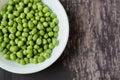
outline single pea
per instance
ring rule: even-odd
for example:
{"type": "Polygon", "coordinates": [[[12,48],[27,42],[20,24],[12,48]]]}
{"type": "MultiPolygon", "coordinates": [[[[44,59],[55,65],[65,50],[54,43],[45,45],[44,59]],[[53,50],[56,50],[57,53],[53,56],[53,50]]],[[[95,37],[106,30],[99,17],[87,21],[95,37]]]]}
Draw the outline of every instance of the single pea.
{"type": "Polygon", "coordinates": [[[10,45],[14,46],[15,44],[15,43],[12,39],[10,42],[10,45]]]}
{"type": "Polygon", "coordinates": [[[53,21],[56,25],[57,24],[59,23],[59,20],[56,18],[54,18],[53,21]]]}
{"type": "Polygon", "coordinates": [[[22,50],[27,49],[27,46],[26,45],[22,46],[21,49],[24,49],[22,50]]]}
{"type": "Polygon", "coordinates": [[[51,32],[52,30],[53,29],[49,27],[45,30],[48,32],[51,32]]]}
{"type": "Polygon", "coordinates": [[[7,28],[3,28],[2,31],[4,34],[8,32],[7,28]]]}
{"type": "Polygon", "coordinates": [[[25,18],[25,13],[21,13],[20,16],[20,18],[23,18],[21,19],[25,18]]]}
{"type": "Polygon", "coordinates": [[[38,61],[35,57],[32,62],[35,64],[39,63],[38,62],[38,61]]]}
{"type": "Polygon", "coordinates": [[[50,54],[46,53],[43,54],[43,55],[45,59],[48,59],[50,56],[50,54]]]}
{"type": "Polygon", "coordinates": [[[28,4],[29,2],[29,0],[23,0],[24,2],[24,4],[28,4]]]}
{"type": "Polygon", "coordinates": [[[28,3],[28,7],[32,7],[32,3],[28,3]]]}
{"type": "Polygon", "coordinates": [[[34,44],[34,42],[33,41],[29,41],[30,46],[33,46],[34,44]]]}
{"type": "Polygon", "coordinates": [[[32,35],[29,35],[28,37],[28,41],[32,40],[32,35]]]}
{"type": "Polygon", "coordinates": [[[20,23],[17,27],[18,31],[22,31],[23,29],[23,28],[21,24],[20,23]]]}
{"type": "Polygon", "coordinates": [[[29,63],[29,59],[28,58],[24,58],[24,61],[27,63],[29,63]]]}
{"type": "Polygon", "coordinates": [[[47,6],[43,8],[43,12],[45,13],[49,11],[49,8],[47,6]]]}
{"type": "Polygon", "coordinates": [[[9,42],[9,38],[5,37],[4,40],[7,44],[9,42]]]}
{"type": "Polygon", "coordinates": [[[36,16],[35,18],[38,22],[40,18],[39,17],[39,16],[36,16]]]}
{"type": "Polygon", "coordinates": [[[46,17],[46,21],[49,22],[51,20],[50,17],[46,17]]]}
{"type": "Polygon", "coordinates": [[[14,34],[10,34],[9,37],[9,38],[13,40],[14,38],[15,40],[15,35],[14,34]]]}
{"type": "Polygon", "coordinates": [[[49,37],[52,37],[54,34],[52,31],[48,33],[49,37]]]}
{"type": "Polygon", "coordinates": [[[38,37],[38,35],[36,33],[33,37],[33,40],[36,41],[38,37]]]}
{"type": "Polygon", "coordinates": [[[4,54],[5,54],[9,51],[6,49],[5,49],[1,52],[4,54]]]}
{"type": "Polygon", "coordinates": [[[8,25],[11,26],[12,26],[14,22],[12,21],[14,20],[9,20],[8,25]]]}
{"type": "Polygon", "coordinates": [[[6,13],[5,15],[4,13],[2,20],[6,20],[8,18],[6,13]]]}
{"type": "Polygon", "coordinates": [[[43,44],[47,44],[47,40],[45,39],[43,39],[43,44]]]}
{"type": "Polygon", "coordinates": [[[3,36],[0,36],[0,43],[3,42],[3,36]]]}
{"type": "Polygon", "coordinates": [[[18,57],[16,60],[17,63],[20,63],[20,59],[18,57]]]}
{"type": "Polygon", "coordinates": [[[58,33],[56,33],[58,32],[54,33],[54,37],[57,38],[58,37],[58,33]]]}
{"type": "Polygon", "coordinates": [[[42,41],[41,38],[38,38],[36,42],[36,44],[41,45],[42,41]]]}
{"type": "Polygon", "coordinates": [[[53,49],[54,47],[52,43],[50,43],[49,46],[50,49],[53,49]]]}
{"type": "Polygon", "coordinates": [[[32,53],[28,53],[30,54],[27,54],[27,58],[32,58],[33,54],[32,53]]]}
{"type": "Polygon", "coordinates": [[[38,45],[34,45],[34,49],[39,49],[39,46],[38,45]]]}
{"type": "Polygon", "coordinates": [[[38,51],[40,53],[44,50],[41,48],[39,48],[38,51]]]}
{"type": "Polygon", "coordinates": [[[46,27],[48,27],[48,23],[47,22],[43,22],[43,26],[46,27]]]}
{"type": "Polygon", "coordinates": [[[51,23],[50,24],[51,29],[52,28],[55,27],[55,23],[53,22],[51,23]]]}
{"type": "Polygon", "coordinates": [[[4,34],[4,37],[8,37],[8,34],[4,34]]]}
{"type": "Polygon", "coordinates": [[[9,5],[8,5],[7,9],[9,10],[7,11],[12,11],[13,10],[13,6],[9,5]]]}
{"type": "Polygon", "coordinates": [[[32,33],[32,34],[36,34],[37,32],[37,28],[33,28],[32,33]]]}
{"type": "Polygon", "coordinates": [[[16,22],[20,24],[22,23],[22,21],[20,17],[18,17],[17,19],[16,17],[16,22]]]}
{"type": "Polygon", "coordinates": [[[26,38],[24,37],[23,36],[21,40],[24,42],[26,41],[26,38]]]}
{"type": "Polygon", "coordinates": [[[49,17],[50,16],[50,12],[48,12],[44,14],[45,17],[49,17]]]}
{"type": "Polygon", "coordinates": [[[46,44],[43,46],[44,50],[47,50],[48,49],[48,45],[46,44]]]}
{"type": "Polygon", "coordinates": [[[16,28],[15,27],[11,27],[13,28],[10,28],[10,33],[15,33],[16,32],[16,28]]]}
{"type": "Polygon", "coordinates": [[[14,4],[13,0],[9,0],[8,3],[9,5],[13,5],[14,4]]]}
{"type": "Polygon", "coordinates": [[[10,19],[13,19],[14,17],[14,15],[12,14],[8,14],[8,18],[10,19]]]}
{"type": "Polygon", "coordinates": [[[37,25],[38,30],[39,29],[40,30],[44,29],[43,25],[40,23],[37,25]]]}
{"type": "Polygon", "coordinates": [[[7,4],[4,4],[3,8],[6,12],[8,5],[7,4]]]}
{"type": "Polygon", "coordinates": [[[22,19],[22,23],[27,23],[27,19],[22,19]]]}
{"type": "Polygon", "coordinates": [[[0,30],[2,30],[4,26],[0,25],[0,30]]]}
{"type": "MultiPolygon", "coordinates": [[[[27,51],[25,51],[29,54],[32,54],[33,52],[33,50],[32,49],[27,47],[27,51]]],[[[31,47],[33,46],[28,46],[31,47]]]]}
{"type": "Polygon", "coordinates": [[[23,58],[23,53],[21,52],[17,52],[16,54],[18,58],[23,58]]]}
{"type": "Polygon", "coordinates": [[[27,23],[23,23],[23,27],[25,28],[29,25],[27,23]]]}
{"type": "Polygon", "coordinates": [[[42,56],[41,56],[38,58],[38,62],[42,62],[46,59],[42,56]]]}
{"type": "Polygon", "coordinates": [[[31,21],[29,21],[28,24],[29,29],[32,30],[34,26],[33,22],[31,21]]]}
{"type": "Polygon", "coordinates": [[[29,58],[29,62],[32,63],[33,63],[33,58],[29,58]]]}
{"type": "Polygon", "coordinates": [[[51,13],[50,16],[52,18],[56,18],[56,14],[55,13],[51,13]]]}
{"type": "Polygon", "coordinates": [[[6,26],[8,25],[6,24],[8,24],[6,20],[2,20],[1,23],[1,25],[6,26]]]}
{"type": "Polygon", "coordinates": [[[47,49],[46,52],[47,54],[51,54],[52,52],[52,50],[51,49],[47,49]]]}
{"type": "Polygon", "coordinates": [[[11,46],[10,49],[11,52],[17,52],[18,51],[18,47],[16,46],[11,46]]]}
{"type": "Polygon", "coordinates": [[[46,40],[48,38],[48,34],[45,34],[44,37],[46,40]]]}
{"type": "Polygon", "coordinates": [[[20,7],[17,7],[17,10],[20,12],[22,12],[24,8],[22,6],[18,6],[20,7]]]}
{"type": "Polygon", "coordinates": [[[17,44],[19,40],[17,37],[15,40],[15,44],[17,44]]]}
{"type": "Polygon", "coordinates": [[[43,13],[41,12],[39,12],[39,16],[42,17],[43,15],[43,13]]]}
{"type": "Polygon", "coordinates": [[[57,46],[59,43],[57,39],[52,39],[52,42],[53,46],[57,46]]]}
{"type": "Polygon", "coordinates": [[[40,30],[40,34],[42,37],[45,33],[44,30],[40,30]]]}
{"type": "Polygon", "coordinates": [[[13,24],[13,27],[17,27],[17,23],[15,21],[13,24]]]}
{"type": "Polygon", "coordinates": [[[34,10],[31,10],[30,13],[33,14],[35,13],[34,10]]]}
{"type": "Polygon", "coordinates": [[[29,32],[29,29],[28,28],[24,28],[23,32],[24,31],[25,32],[29,32]]]}
{"type": "Polygon", "coordinates": [[[19,6],[23,7],[24,5],[24,3],[23,2],[19,2],[19,6]]]}
{"type": "Polygon", "coordinates": [[[42,9],[42,5],[39,4],[38,6],[38,10],[41,11],[42,9]]]}
{"type": "Polygon", "coordinates": [[[15,16],[19,16],[19,12],[18,11],[14,11],[13,13],[15,16]]]}
{"type": "Polygon", "coordinates": [[[55,26],[53,29],[54,32],[58,32],[59,28],[58,26],[55,26]]]}
{"type": "Polygon", "coordinates": [[[37,50],[35,48],[34,51],[33,49],[34,55],[38,54],[37,50]]]}
{"type": "Polygon", "coordinates": [[[26,55],[27,55],[27,50],[23,50],[23,54],[26,55]]]}
{"type": "Polygon", "coordinates": [[[32,8],[35,10],[36,10],[37,6],[38,5],[33,4],[32,8]]]}
{"type": "Polygon", "coordinates": [[[10,49],[11,44],[10,46],[10,44],[7,44],[6,48],[9,49],[10,49]]]}
{"type": "Polygon", "coordinates": [[[33,22],[36,26],[37,25],[37,21],[35,20],[33,20],[33,22]]]}
{"type": "Polygon", "coordinates": [[[20,59],[20,64],[25,65],[26,64],[24,59],[20,59]]]}
{"type": "Polygon", "coordinates": [[[17,31],[15,35],[17,36],[17,37],[21,35],[21,32],[19,31],[17,31]]]}
{"type": "Polygon", "coordinates": [[[29,8],[27,6],[25,9],[24,7],[24,12],[25,14],[29,13],[29,8]]]}
{"type": "Polygon", "coordinates": [[[24,45],[24,42],[23,41],[19,41],[18,44],[19,48],[20,47],[24,45]]]}
{"type": "Polygon", "coordinates": [[[24,32],[22,34],[23,37],[27,37],[28,35],[28,33],[24,32]]]}
{"type": "Polygon", "coordinates": [[[6,59],[10,59],[10,55],[9,54],[5,54],[4,57],[6,59]]]}
{"type": "Polygon", "coordinates": [[[45,20],[45,18],[41,17],[40,20],[42,22],[46,21],[45,20]]]}
{"type": "Polygon", "coordinates": [[[29,19],[33,17],[33,15],[31,13],[27,13],[27,16],[29,19]]]}
{"type": "Polygon", "coordinates": [[[15,60],[16,59],[16,55],[14,54],[10,54],[10,58],[11,60],[15,60]]]}
{"type": "Polygon", "coordinates": [[[16,3],[17,3],[21,0],[12,0],[16,3]]]}

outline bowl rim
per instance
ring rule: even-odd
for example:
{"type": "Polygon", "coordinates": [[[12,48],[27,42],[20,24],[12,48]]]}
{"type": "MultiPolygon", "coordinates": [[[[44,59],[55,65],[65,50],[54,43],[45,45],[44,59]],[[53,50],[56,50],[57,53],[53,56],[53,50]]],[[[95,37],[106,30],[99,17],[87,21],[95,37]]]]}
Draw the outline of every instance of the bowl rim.
{"type": "MultiPolygon", "coordinates": [[[[62,54],[67,45],[69,37],[69,20],[68,19],[67,13],[63,6],[59,0],[53,0],[56,1],[57,4],[62,8],[63,12],[61,13],[65,13],[63,14],[67,17],[65,17],[67,21],[66,20],[67,23],[66,24],[68,27],[68,31],[67,29],[68,33],[65,33],[68,35],[67,37],[66,35],[67,39],[64,45],[65,45],[63,48],[63,49],[60,55],[55,58],[54,61],[53,61],[46,66],[45,66],[40,69],[34,70],[35,71],[22,72],[24,73],[20,72],[16,72],[15,70],[13,71],[11,70],[7,67],[1,66],[0,64],[0,68],[1,68],[9,72],[19,74],[30,74],[38,72],[43,70],[49,67],[58,60],[58,59],[62,54]]],[[[43,2],[44,2],[44,1],[43,0],[43,2]]]]}

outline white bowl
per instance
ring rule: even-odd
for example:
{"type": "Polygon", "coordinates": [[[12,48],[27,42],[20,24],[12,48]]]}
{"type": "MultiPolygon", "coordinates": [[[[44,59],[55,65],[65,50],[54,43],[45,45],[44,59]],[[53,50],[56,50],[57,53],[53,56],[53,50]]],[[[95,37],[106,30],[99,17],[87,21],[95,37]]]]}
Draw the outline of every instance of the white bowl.
{"type": "MultiPolygon", "coordinates": [[[[59,45],[56,47],[55,47],[50,58],[46,60],[42,63],[34,64],[21,65],[13,61],[6,60],[3,58],[3,54],[0,54],[0,67],[8,71],[13,73],[24,74],[28,74],[37,72],[42,70],[48,67],[54,63],[61,55],[63,51],[64,50],[68,40],[69,32],[69,27],[68,18],[65,11],[63,7],[59,1],[60,0],[51,0],[53,1],[49,0],[41,0],[50,7],[53,11],[54,12],[56,13],[59,20],[59,37],[58,35],[59,45]]],[[[7,3],[7,0],[0,0],[0,7],[4,5],[3,4],[7,3]]]]}

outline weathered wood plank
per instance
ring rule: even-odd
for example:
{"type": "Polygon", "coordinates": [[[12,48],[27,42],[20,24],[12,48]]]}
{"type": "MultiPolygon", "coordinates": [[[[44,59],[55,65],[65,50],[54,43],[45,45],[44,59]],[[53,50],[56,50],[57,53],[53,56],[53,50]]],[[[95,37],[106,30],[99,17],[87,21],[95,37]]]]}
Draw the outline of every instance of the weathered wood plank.
{"type": "Polygon", "coordinates": [[[120,35],[120,0],[60,0],[64,6],[68,14],[70,22],[70,36],[68,44],[66,50],[65,50],[61,59],[63,60],[65,66],[68,67],[71,72],[73,76],[73,80],[120,80],[120,35]]]}

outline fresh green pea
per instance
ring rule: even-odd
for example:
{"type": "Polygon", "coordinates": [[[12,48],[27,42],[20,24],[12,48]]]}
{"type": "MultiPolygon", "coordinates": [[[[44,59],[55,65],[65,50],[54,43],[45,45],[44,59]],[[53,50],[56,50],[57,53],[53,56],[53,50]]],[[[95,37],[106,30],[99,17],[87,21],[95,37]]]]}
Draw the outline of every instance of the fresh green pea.
{"type": "Polygon", "coordinates": [[[21,13],[20,16],[20,18],[23,18],[21,19],[25,18],[25,13],[21,13]]]}
{"type": "Polygon", "coordinates": [[[17,52],[18,51],[18,47],[16,46],[11,46],[10,49],[11,52],[17,52]]]}
{"type": "Polygon", "coordinates": [[[32,53],[28,53],[30,54],[27,54],[27,58],[32,58],[33,54],[32,53]]]}
{"type": "Polygon", "coordinates": [[[14,22],[11,20],[9,20],[8,25],[11,26],[12,26],[14,22]]]}
{"type": "Polygon", "coordinates": [[[24,58],[25,63],[29,63],[29,59],[28,58],[24,58]]]}
{"type": "Polygon", "coordinates": [[[27,13],[27,16],[28,18],[32,18],[33,16],[31,13],[27,13]]]}
{"type": "Polygon", "coordinates": [[[47,6],[43,8],[43,12],[45,13],[49,11],[49,8],[47,6]]]}
{"type": "Polygon", "coordinates": [[[14,11],[13,13],[15,16],[19,16],[19,12],[18,11],[14,11]]]}
{"type": "Polygon", "coordinates": [[[45,20],[45,18],[41,17],[40,20],[42,22],[46,21],[45,20]]]}
{"type": "Polygon", "coordinates": [[[28,24],[29,29],[32,30],[34,26],[33,22],[29,21],[28,24]]]}
{"type": "Polygon", "coordinates": [[[15,44],[16,43],[12,40],[8,43],[10,43],[10,45],[14,46],[15,44]]]}
{"type": "Polygon", "coordinates": [[[54,34],[52,31],[48,33],[49,37],[52,37],[54,34]]]}
{"type": "Polygon", "coordinates": [[[4,34],[8,32],[7,28],[3,28],[2,31],[4,34]]]}
{"type": "Polygon", "coordinates": [[[40,53],[44,50],[41,48],[39,48],[38,51],[40,53]]]}
{"type": "Polygon", "coordinates": [[[17,63],[20,63],[20,59],[18,57],[16,60],[17,63]]]}
{"type": "Polygon", "coordinates": [[[17,36],[17,37],[21,35],[21,32],[19,31],[17,31],[15,35],[17,36]]]}
{"type": "Polygon", "coordinates": [[[32,36],[30,34],[28,37],[28,41],[32,40],[32,36]]]}
{"type": "Polygon", "coordinates": [[[46,44],[43,46],[44,50],[48,49],[48,45],[46,44]]]}
{"type": "Polygon", "coordinates": [[[29,41],[30,46],[33,46],[34,44],[34,42],[33,41],[29,41]]]}
{"type": "Polygon", "coordinates": [[[56,14],[55,13],[51,13],[50,16],[52,18],[56,18],[56,14]]]}
{"type": "Polygon", "coordinates": [[[57,46],[59,42],[58,41],[57,39],[52,39],[52,42],[53,46],[57,46]]]}
{"type": "Polygon", "coordinates": [[[19,48],[20,47],[24,45],[24,42],[23,41],[19,41],[18,44],[19,48]]]}
{"type": "Polygon", "coordinates": [[[23,58],[23,53],[21,52],[17,52],[16,54],[18,58],[23,58]]]}
{"type": "Polygon", "coordinates": [[[10,44],[7,44],[6,48],[9,49],[10,49],[11,44],[10,46],[10,44]]]}
{"type": "Polygon", "coordinates": [[[10,59],[10,55],[9,54],[5,54],[4,57],[6,59],[10,59]]]}
{"type": "Polygon", "coordinates": [[[5,49],[1,52],[4,54],[5,54],[9,51],[6,49],[5,49]]]}
{"type": "Polygon", "coordinates": [[[6,20],[2,20],[1,23],[1,25],[6,26],[8,25],[6,24],[8,24],[6,20]]]}
{"type": "Polygon", "coordinates": [[[42,37],[45,33],[44,30],[40,30],[40,34],[42,37]]]}
{"type": "Polygon", "coordinates": [[[39,49],[39,46],[38,45],[34,45],[34,49],[39,49]]]}
{"type": "Polygon", "coordinates": [[[35,57],[32,62],[35,64],[39,63],[38,62],[38,61],[35,57]]]}
{"type": "Polygon", "coordinates": [[[15,27],[11,27],[13,28],[10,28],[10,33],[15,33],[16,32],[16,28],[15,27]]]}
{"type": "Polygon", "coordinates": [[[34,55],[38,54],[37,49],[35,49],[33,50],[34,54],[34,55]]]}
{"type": "Polygon", "coordinates": [[[20,59],[20,64],[25,65],[26,64],[24,59],[20,59]]]}
{"type": "Polygon", "coordinates": [[[24,3],[23,2],[19,2],[19,4],[22,8],[24,5],[24,3]]]}
{"type": "Polygon", "coordinates": [[[27,8],[24,8],[24,12],[25,14],[29,13],[29,8],[25,7],[27,8]]]}
{"type": "Polygon", "coordinates": [[[47,44],[47,40],[45,39],[43,39],[43,44],[47,44]]]}
{"type": "Polygon", "coordinates": [[[5,37],[4,40],[7,44],[9,42],[9,38],[5,37]]]}
{"type": "Polygon", "coordinates": [[[40,23],[37,25],[38,30],[39,29],[40,30],[44,29],[43,25],[40,23]]]}
{"type": "Polygon", "coordinates": [[[12,14],[8,14],[8,18],[10,19],[13,19],[14,17],[14,15],[12,14]]]}
{"type": "Polygon", "coordinates": [[[54,18],[53,21],[56,25],[57,24],[59,23],[59,20],[56,18],[54,18]]]}
{"type": "Polygon", "coordinates": [[[42,56],[41,56],[38,58],[38,62],[42,62],[46,59],[42,56]]]}
{"type": "Polygon", "coordinates": [[[49,49],[53,49],[54,47],[54,46],[51,42],[49,45],[49,49]]]}
{"type": "Polygon", "coordinates": [[[58,37],[58,33],[54,33],[54,37],[57,38],[58,37]]]}
{"type": "Polygon", "coordinates": [[[10,54],[10,58],[11,60],[15,60],[16,59],[16,55],[14,54],[10,54]]]}
{"type": "Polygon", "coordinates": [[[48,32],[51,32],[52,30],[53,29],[49,27],[45,30],[48,32]]]}
{"type": "Polygon", "coordinates": [[[23,37],[27,37],[28,35],[28,33],[24,32],[22,34],[23,37]]]}
{"type": "Polygon", "coordinates": [[[32,3],[28,3],[28,7],[32,7],[32,3]]]}
{"type": "Polygon", "coordinates": [[[48,23],[47,22],[43,22],[43,26],[46,27],[48,27],[48,23]]]}
{"type": "Polygon", "coordinates": [[[24,2],[24,4],[28,4],[29,2],[29,0],[23,0],[24,2]]]}
{"type": "Polygon", "coordinates": [[[36,33],[33,37],[33,40],[36,41],[38,37],[38,35],[36,33]]]}
{"type": "Polygon", "coordinates": [[[41,12],[39,12],[39,16],[42,17],[43,15],[43,13],[41,12]]]}
{"type": "Polygon", "coordinates": [[[32,8],[35,10],[37,7],[37,5],[33,4],[32,8]]]}
{"type": "Polygon", "coordinates": [[[46,53],[43,54],[43,55],[45,59],[48,59],[50,56],[50,54],[46,53]]]}
{"type": "Polygon", "coordinates": [[[36,42],[36,44],[41,45],[42,41],[41,38],[38,38],[36,42]]]}
{"type": "Polygon", "coordinates": [[[15,35],[14,34],[10,34],[9,37],[9,38],[13,40],[14,38],[15,40],[15,35]]]}

